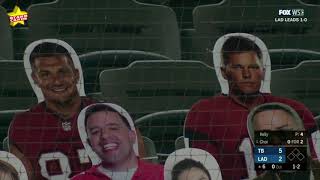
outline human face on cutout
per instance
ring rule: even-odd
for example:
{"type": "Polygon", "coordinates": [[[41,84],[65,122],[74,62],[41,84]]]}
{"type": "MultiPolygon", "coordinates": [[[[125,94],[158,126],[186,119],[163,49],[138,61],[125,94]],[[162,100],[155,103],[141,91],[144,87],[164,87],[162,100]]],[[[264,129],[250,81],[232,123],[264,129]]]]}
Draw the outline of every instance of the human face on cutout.
{"type": "Polygon", "coordinates": [[[2,170],[0,170],[0,179],[3,180],[15,180],[17,179],[13,177],[13,174],[12,176],[10,172],[6,172],[2,170]]]}
{"type": "Polygon", "coordinates": [[[293,116],[286,112],[282,110],[267,110],[257,113],[254,117],[254,123],[253,123],[255,131],[270,130],[274,131],[279,130],[299,130],[299,126],[298,126],[293,118],[293,116]]]}
{"type": "Polygon", "coordinates": [[[247,51],[249,52],[234,53],[229,56],[228,63],[225,68],[221,68],[222,75],[228,81],[229,87],[229,93],[237,95],[242,94],[254,94],[258,93],[261,85],[261,81],[264,77],[264,70],[262,66],[259,62],[257,55],[254,51],[247,51]]]}
{"type": "Polygon", "coordinates": [[[99,111],[95,113],[88,117],[86,131],[87,129],[88,138],[92,148],[98,155],[102,160],[105,163],[113,165],[117,167],[129,167],[129,159],[130,159],[136,156],[133,150],[133,145],[135,141],[136,136],[134,131],[130,130],[123,121],[118,113],[114,112],[99,111]]]}
{"type": "Polygon", "coordinates": [[[76,85],[79,79],[79,71],[72,66],[67,56],[50,56],[48,57],[40,57],[35,59],[32,77],[34,81],[38,86],[41,90],[43,94],[46,101],[56,104],[56,103],[63,104],[69,102],[79,95],[76,85]]]}
{"type": "Polygon", "coordinates": [[[209,178],[205,172],[201,169],[199,168],[193,167],[190,169],[185,170],[178,176],[178,180],[209,180],[209,178]]]}

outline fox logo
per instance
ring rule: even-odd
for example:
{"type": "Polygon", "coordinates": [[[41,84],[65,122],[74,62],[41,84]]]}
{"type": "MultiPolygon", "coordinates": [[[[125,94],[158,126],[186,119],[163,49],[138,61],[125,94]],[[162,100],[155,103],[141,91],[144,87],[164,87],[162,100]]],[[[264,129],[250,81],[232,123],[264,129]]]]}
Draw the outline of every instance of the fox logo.
{"type": "Polygon", "coordinates": [[[304,16],[304,9],[281,9],[278,11],[278,15],[289,16],[304,16]]]}
{"type": "Polygon", "coordinates": [[[291,16],[291,10],[279,10],[279,14],[278,12],[279,15],[291,16]]]}

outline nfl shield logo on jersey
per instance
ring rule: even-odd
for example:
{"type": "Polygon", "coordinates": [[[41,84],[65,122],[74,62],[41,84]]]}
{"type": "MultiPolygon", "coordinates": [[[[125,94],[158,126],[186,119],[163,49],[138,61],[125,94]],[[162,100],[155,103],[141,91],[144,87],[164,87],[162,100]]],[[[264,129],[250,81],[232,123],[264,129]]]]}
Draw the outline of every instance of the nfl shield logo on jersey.
{"type": "Polygon", "coordinates": [[[64,131],[70,131],[71,129],[71,122],[67,121],[63,122],[62,123],[62,127],[64,131]]]}

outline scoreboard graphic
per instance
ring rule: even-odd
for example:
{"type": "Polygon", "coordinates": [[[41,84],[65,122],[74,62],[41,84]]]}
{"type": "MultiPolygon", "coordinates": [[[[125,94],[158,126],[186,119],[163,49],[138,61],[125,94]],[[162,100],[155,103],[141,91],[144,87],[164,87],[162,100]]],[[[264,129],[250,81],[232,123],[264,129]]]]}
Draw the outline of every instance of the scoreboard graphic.
{"type": "Polygon", "coordinates": [[[256,131],[254,141],[255,145],[254,150],[254,155],[255,169],[258,170],[303,170],[307,170],[307,142],[306,131],[256,131]]]}

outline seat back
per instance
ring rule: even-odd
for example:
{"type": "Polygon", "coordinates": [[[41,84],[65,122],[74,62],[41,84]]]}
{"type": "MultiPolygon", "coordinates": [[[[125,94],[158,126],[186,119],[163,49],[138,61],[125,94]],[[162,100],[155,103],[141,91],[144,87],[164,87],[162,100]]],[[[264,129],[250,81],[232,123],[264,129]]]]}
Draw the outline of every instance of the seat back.
{"type": "Polygon", "coordinates": [[[59,0],[52,3],[32,5],[29,9],[29,27],[31,40],[35,40],[45,38],[55,38],[64,40],[72,46],[78,54],[82,54],[88,52],[104,50],[138,50],[152,52],[164,55],[173,59],[180,59],[180,43],[179,32],[175,13],[168,7],[157,5],[139,3],[133,0],[101,0],[89,1],[67,0],[59,0]]]}
{"type": "Polygon", "coordinates": [[[100,84],[102,95],[105,100],[118,104],[127,109],[130,114],[136,118],[146,114],[161,111],[179,109],[188,109],[196,102],[200,99],[214,95],[220,91],[220,86],[215,74],[215,70],[198,61],[134,61],[129,67],[117,69],[104,70],[100,75],[100,84]]]}
{"type": "Polygon", "coordinates": [[[183,130],[184,120],[189,110],[171,110],[169,111],[165,111],[153,113],[140,118],[135,121],[135,125],[140,131],[142,135],[151,139],[155,142],[156,151],[159,155],[160,162],[165,162],[166,156],[175,151],[175,140],[179,137],[183,135],[183,130]]]}
{"type": "Polygon", "coordinates": [[[305,104],[310,110],[316,114],[320,114],[320,103],[319,99],[320,95],[320,75],[319,71],[320,65],[320,60],[316,61],[305,61],[301,63],[297,66],[293,68],[281,69],[272,71],[271,89],[272,94],[274,95],[286,97],[297,100],[305,104]]]}
{"type": "Polygon", "coordinates": [[[145,149],[145,157],[143,159],[153,163],[158,163],[158,158],[155,145],[153,141],[150,138],[146,137],[142,136],[144,137],[142,137],[145,149]]]}
{"type": "Polygon", "coordinates": [[[175,141],[175,148],[176,150],[186,148],[185,141],[185,137],[183,136],[178,137],[175,141]]]}
{"type": "Polygon", "coordinates": [[[318,129],[320,129],[320,115],[319,115],[314,118],[317,125],[318,129]]]}
{"type": "Polygon", "coordinates": [[[0,6],[0,25],[1,23],[0,30],[0,59],[13,59],[13,44],[12,33],[11,28],[9,23],[9,19],[5,9],[4,8],[0,6]]]}
{"type": "Polygon", "coordinates": [[[271,60],[271,68],[272,70],[279,69],[292,68],[296,66],[303,61],[308,60],[319,60],[320,58],[320,52],[316,51],[307,50],[297,49],[270,49],[269,52],[271,60]]]}
{"type": "Polygon", "coordinates": [[[32,105],[37,103],[37,99],[35,95],[27,78],[23,64],[23,61],[13,60],[1,60],[0,63],[0,110],[28,109],[32,105]]]}
{"type": "Polygon", "coordinates": [[[85,82],[85,92],[89,93],[100,92],[99,77],[102,70],[117,68],[124,67],[128,66],[131,62],[138,60],[167,60],[170,58],[154,53],[141,51],[129,50],[105,50],[103,51],[97,51],[84,54],[79,56],[80,61],[83,71],[84,78],[85,82]]]}
{"type": "Polygon", "coordinates": [[[0,146],[0,148],[4,150],[8,150],[8,140],[7,135],[8,137],[8,131],[10,124],[13,119],[15,114],[21,112],[26,111],[24,110],[8,110],[4,111],[0,111],[0,143],[3,143],[0,146]]]}

